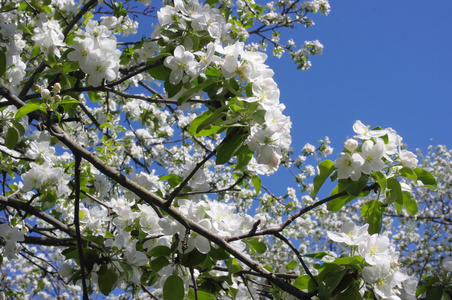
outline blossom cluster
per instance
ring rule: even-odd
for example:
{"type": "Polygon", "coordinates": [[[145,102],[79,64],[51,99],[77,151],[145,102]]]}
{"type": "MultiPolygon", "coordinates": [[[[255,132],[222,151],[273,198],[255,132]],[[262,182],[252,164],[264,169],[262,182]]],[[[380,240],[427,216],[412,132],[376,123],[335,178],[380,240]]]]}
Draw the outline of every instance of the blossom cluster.
{"type": "Polygon", "coordinates": [[[111,81],[116,78],[119,68],[119,58],[122,52],[117,47],[116,37],[112,33],[107,26],[100,24],[96,21],[89,21],[84,30],[78,30],[77,32],[78,36],[74,38],[70,47],[70,48],[75,50],[68,53],[68,60],[79,62],[80,69],[88,75],[88,83],[93,86],[98,86],[103,79],[111,81]]]}
{"type": "Polygon", "coordinates": [[[418,161],[415,154],[405,149],[401,149],[402,143],[402,138],[392,128],[380,129],[371,129],[358,120],[353,126],[354,131],[358,134],[352,139],[348,139],[345,143],[344,148],[344,152],[340,153],[340,157],[335,160],[334,165],[338,170],[338,179],[345,179],[350,178],[354,181],[358,181],[362,174],[370,175],[374,171],[378,172],[383,170],[389,163],[397,164],[412,169],[416,167],[418,161]],[[358,140],[363,142],[360,146],[358,140]]]}
{"type": "Polygon", "coordinates": [[[260,111],[264,111],[264,120],[258,120],[257,116],[252,117],[250,124],[250,134],[245,142],[252,151],[256,152],[256,162],[259,167],[253,169],[263,174],[274,171],[279,165],[283,152],[289,149],[291,141],[290,131],[291,125],[290,118],[281,113],[286,107],[279,102],[280,91],[272,77],[274,73],[265,63],[267,54],[256,51],[247,51],[244,43],[239,41],[233,42],[222,37],[227,35],[230,25],[216,8],[212,8],[208,5],[200,5],[197,0],[190,1],[175,1],[174,7],[167,5],[160,10],[158,14],[160,25],[154,32],[154,36],[163,36],[170,27],[174,31],[176,25],[179,30],[191,29],[208,31],[211,41],[206,46],[199,50],[193,48],[192,41],[188,39],[184,40],[184,45],[178,45],[175,49],[173,55],[166,57],[163,64],[170,70],[169,82],[174,85],[192,81],[209,68],[219,69],[224,79],[235,79],[251,87],[251,94],[244,97],[238,97],[238,100],[245,102],[245,106],[250,106],[257,102],[260,111]]]}
{"type": "Polygon", "coordinates": [[[16,91],[25,74],[26,65],[22,60],[20,56],[25,46],[25,42],[22,38],[22,33],[18,28],[11,16],[7,14],[0,14],[0,51],[4,51],[6,60],[4,65],[8,66],[6,72],[0,79],[0,83],[13,91],[16,91]]]}
{"type": "MultiPolygon", "coordinates": [[[[344,245],[350,247],[352,253],[364,258],[365,265],[362,271],[362,277],[365,282],[372,287],[374,293],[377,299],[391,299],[395,300],[406,299],[416,299],[415,295],[416,293],[417,281],[415,277],[407,275],[406,270],[400,267],[399,261],[399,254],[387,236],[376,234],[370,235],[368,232],[368,223],[360,227],[348,219],[341,227],[341,232],[327,232],[329,238],[333,241],[344,245]]],[[[363,285],[361,292],[363,295],[367,288],[366,285],[363,285]]]]}

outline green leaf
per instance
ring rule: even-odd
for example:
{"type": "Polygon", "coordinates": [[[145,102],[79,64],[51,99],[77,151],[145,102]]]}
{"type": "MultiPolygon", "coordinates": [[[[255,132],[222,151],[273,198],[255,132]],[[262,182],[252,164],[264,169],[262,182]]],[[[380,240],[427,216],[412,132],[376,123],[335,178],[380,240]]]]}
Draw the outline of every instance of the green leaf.
{"type": "Polygon", "coordinates": [[[252,158],[254,153],[251,151],[247,145],[244,145],[238,150],[236,154],[237,160],[235,168],[235,170],[237,170],[244,167],[248,165],[249,162],[252,158]]]}
{"type": "Polygon", "coordinates": [[[361,214],[365,219],[366,223],[370,224],[369,225],[368,231],[370,235],[371,234],[380,233],[382,225],[382,217],[386,206],[383,202],[375,200],[370,200],[363,205],[361,210],[361,214]]]}
{"type": "Polygon", "coordinates": [[[406,167],[404,167],[399,171],[400,173],[400,175],[412,180],[415,181],[417,180],[417,176],[415,172],[411,169],[406,167]]]}
{"type": "Polygon", "coordinates": [[[318,174],[314,179],[314,187],[311,193],[311,198],[315,199],[316,196],[321,187],[324,183],[326,180],[336,168],[334,166],[334,162],[330,160],[325,160],[318,165],[318,174]]]}
{"type": "Polygon", "coordinates": [[[171,249],[166,246],[161,245],[154,247],[149,253],[150,255],[154,257],[163,256],[170,256],[171,254],[171,249]]]}
{"type": "Polygon", "coordinates": [[[124,262],[120,262],[120,264],[123,270],[124,270],[124,274],[126,275],[126,279],[128,280],[133,277],[133,273],[134,273],[133,267],[129,264],[124,262]]]}
{"type": "Polygon", "coordinates": [[[85,239],[90,241],[96,244],[100,247],[102,247],[105,239],[104,238],[103,236],[99,235],[97,236],[86,236],[85,239]]]}
{"type": "Polygon", "coordinates": [[[178,185],[182,182],[184,178],[178,175],[174,174],[166,174],[168,175],[161,176],[159,179],[159,181],[167,181],[170,186],[173,187],[177,186],[178,185]]]}
{"type": "Polygon", "coordinates": [[[193,266],[201,264],[205,259],[207,256],[207,254],[204,254],[200,253],[196,248],[188,253],[182,254],[181,257],[181,264],[187,267],[193,267],[193,266]]]}
{"type": "Polygon", "coordinates": [[[179,96],[178,100],[178,104],[181,105],[187,101],[192,95],[206,88],[211,85],[216,84],[214,83],[218,82],[218,79],[210,78],[208,78],[208,79],[198,84],[192,88],[183,93],[179,96]]]}
{"type": "Polygon", "coordinates": [[[170,275],[165,281],[163,288],[163,299],[166,300],[183,300],[185,292],[184,291],[184,285],[183,281],[179,276],[175,275],[170,275]]]}
{"type": "Polygon", "coordinates": [[[342,265],[346,265],[355,267],[359,267],[360,265],[364,263],[364,261],[365,261],[363,257],[356,255],[355,256],[343,257],[338,258],[336,259],[332,262],[331,263],[342,265]]]}
{"type": "Polygon", "coordinates": [[[43,194],[39,201],[41,202],[41,208],[44,212],[45,211],[51,208],[55,205],[56,202],[58,197],[54,191],[46,191],[44,195],[43,194]]]}
{"type": "MultiPolygon", "coordinates": [[[[147,66],[151,65],[159,60],[172,55],[169,53],[162,53],[154,57],[152,57],[147,59],[146,64],[147,66]]],[[[155,77],[154,77],[154,78],[158,79],[155,77]]]]}
{"type": "Polygon", "coordinates": [[[440,278],[436,276],[429,276],[420,281],[416,290],[416,297],[418,297],[428,290],[427,289],[433,285],[437,285],[438,282],[440,282],[440,278]]]}
{"type": "Polygon", "coordinates": [[[150,262],[149,264],[151,268],[154,272],[158,272],[159,271],[164,267],[170,264],[167,258],[163,256],[160,256],[155,259],[151,261],[150,262]]]}
{"type": "Polygon", "coordinates": [[[399,213],[400,215],[403,204],[403,196],[401,186],[399,182],[396,178],[391,177],[387,179],[387,186],[389,193],[388,203],[395,203],[398,215],[399,213]]]}
{"type": "Polygon", "coordinates": [[[385,175],[381,172],[373,172],[372,175],[375,179],[380,187],[381,191],[382,194],[384,195],[386,191],[387,184],[387,180],[385,175]]]}
{"type": "Polygon", "coordinates": [[[253,185],[256,191],[256,194],[260,194],[259,193],[261,189],[261,180],[259,176],[258,175],[254,175],[252,178],[253,185]]]}
{"type": "Polygon", "coordinates": [[[101,100],[101,96],[100,93],[99,93],[95,91],[88,91],[88,95],[92,102],[99,102],[97,101],[101,100]]]}
{"type": "Polygon", "coordinates": [[[236,80],[232,78],[230,80],[226,80],[225,79],[224,84],[228,89],[231,93],[238,97],[243,97],[243,95],[238,91],[240,87],[236,80]]]}
{"type": "Polygon", "coordinates": [[[35,45],[32,50],[30,56],[30,58],[34,58],[35,57],[41,53],[41,51],[40,47],[35,45]]]}
{"type": "Polygon", "coordinates": [[[5,139],[5,146],[9,149],[14,149],[14,148],[17,144],[19,140],[19,135],[17,130],[13,127],[9,127],[6,134],[5,139]]]}
{"type": "Polygon", "coordinates": [[[415,172],[417,176],[417,180],[421,181],[424,185],[426,187],[427,187],[431,189],[436,189],[437,185],[436,181],[432,174],[425,170],[420,168],[415,168],[414,171],[415,172]]]}
{"type": "Polygon", "coordinates": [[[293,270],[298,264],[295,260],[291,260],[290,263],[286,264],[285,269],[288,270],[293,270]]]}
{"type": "Polygon", "coordinates": [[[22,124],[15,120],[11,120],[11,122],[16,130],[18,131],[20,137],[21,136],[25,134],[25,129],[22,124]]]}
{"type": "Polygon", "coordinates": [[[165,69],[163,65],[159,65],[159,66],[152,68],[148,70],[149,75],[151,75],[154,79],[161,80],[163,81],[167,79],[170,73],[165,69]]]}
{"type": "Polygon", "coordinates": [[[21,107],[17,112],[15,118],[15,120],[18,120],[24,116],[34,111],[39,110],[46,112],[46,110],[41,106],[36,104],[30,103],[31,104],[26,104],[26,105],[21,107]]]}
{"type": "Polygon", "coordinates": [[[97,272],[98,276],[98,285],[100,292],[106,296],[108,296],[113,290],[116,282],[118,278],[118,277],[114,269],[115,268],[109,268],[108,265],[103,264],[97,272]]]}
{"type": "Polygon", "coordinates": [[[318,252],[320,253],[306,254],[302,256],[313,258],[316,259],[321,259],[326,256],[331,254],[325,252],[318,252]]]}
{"type": "Polygon", "coordinates": [[[402,191],[403,199],[403,204],[408,213],[410,213],[413,217],[418,211],[418,205],[414,197],[414,195],[407,191],[402,191]]]}
{"type": "Polygon", "coordinates": [[[1,77],[5,74],[6,70],[6,57],[5,53],[1,50],[0,51],[0,77],[1,77]]]}
{"type": "MultiPolygon", "coordinates": [[[[352,200],[356,198],[356,196],[350,195],[346,195],[337,198],[328,202],[327,205],[327,209],[332,212],[337,212],[346,204],[352,200]]],[[[333,190],[330,195],[331,196],[335,195],[343,191],[339,184],[333,190]]]]}
{"type": "Polygon", "coordinates": [[[235,258],[231,258],[226,261],[226,265],[230,273],[230,274],[234,274],[242,270],[242,268],[235,258]]]}
{"type": "Polygon", "coordinates": [[[227,163],[229,160],[242,145],[244,140],[243,135],[233,134],[230,135],[225,138],[229,139],[224,143],[220,144],[217,149],[217,153],[216,164],[218,165],[227,163]]]}
{"type": "Polygon", "coordinates": [[[81,103],[77,100],[69,96],[65,97],[64,97],[61,102],[58,103],[60,104],[77,104],[81,103]]]}
{"type": "Polygon", "coordinates": [[[182,82],[181,80],[178,84],[174,85],[170,83],[169,79],[165,81],[164,86],[165,90],[168,95],[169,99],[170,98],[174,97],[177,93],[179,93],[182,87],[182,82]]]}
{"type": "Polygon", "coordinates": [[[435,285],[429,287],[426,293],[426,300],[437,300],[442,299],[444,287],[441,285],[435,285]]]}
{"type": "Polygon", "coordinates": [[[191,300],[215,300],[216,298],[212,295],[208,293],[201,290],[197,290],[197,298],[196,298],[194,290],[191,288],[190,287],[188,294],[188,298],[191,300]]]}
{"type": "Polygon", "coordinates": [[[246,241],[246,244],[256,252],[260,254],[263,254],[267,249],[266,244],[255,239],[251,239],[246,241]]]}
{"type": "Polygon", "coordinates": [[[197,134],[204,129],[208,128],[212,125],[214,125],[219,119],[222,123],[222,118],[226,116],[226,114],[225,110],[227,110],[227,106],[223,106],[216,110],[196,128],[196,134],[197,134]]]}
{"type": "Polygon", "coordinates": [[[301,290],[305,290],[312,291],[315,289],[315,284],[309,275],[302,275],[295,280],[293,284],[294,286],[295,287],[301,290]]]}
{"type": "MultiPolygon", "coordinates": [[[[368,176],[364,174],[363,173],[359,179],[360,180],[354,181],[350,179],[347,179],[348,183],[344,184],[347,194],[353,196],[358,197],[366,186],[368,181],[368,176]]],[[[339,180],[343,182],[343,179],[339,180]]]]}
{"type": "Polygon", "coordinates": [[[199,126],[201,124],[210,117],[213,113],[211,110],[207,110],[200,115],[195,118],[191,123],[189,129],[189,133],[192,135],[203,135],[198,133],[199,132],[197,129],[199,126]]]}
{"type": "Polygon", "coordinates": [[[338,271],[328,272],[328,275],[323,277],[323,280],[319,282],[319,291],[318,296],[320,300],[328,300],[332,298],[332,295],[335,289],[339,284],[346,273],[346,270],[336,270],[338,271]]]}

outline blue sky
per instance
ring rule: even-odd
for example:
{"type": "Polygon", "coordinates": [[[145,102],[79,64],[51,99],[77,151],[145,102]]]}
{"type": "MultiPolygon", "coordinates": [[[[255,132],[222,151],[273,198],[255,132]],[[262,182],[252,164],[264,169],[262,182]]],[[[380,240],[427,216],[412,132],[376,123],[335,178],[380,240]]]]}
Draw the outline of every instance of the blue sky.
{"type": "Polygon", "coordinates": [[[314,15],[315,26],[307,29],[300,26],[294,30],[289,30],[282,34],[281,42],[293,37],[298,46],[306,40],[319,40],[324,46],[324,54],[311,59],[313,66],[307,71],[298,71],[287,55],[281,59],[269,58],[268,63],[276,73],[274,77],[281,91],[281,101],[287,106],[285,114],[290,115],[293,123],[293,147],[296,153],[307,142],[313,143],[327,135],[333,142],[336,156],[346,138],[354,134],[352,127],[355,120],[359,119],[366,125],[394,128],[413,151],[417,148],[426,151],[428,144],[444,144],[452,148],[452,124],[450,118],[452,103],[452,19],[450,15],[452,0],[400,0],[394,1],[348,0],[330,1],[332,9],[329,16],[314,15]]]}

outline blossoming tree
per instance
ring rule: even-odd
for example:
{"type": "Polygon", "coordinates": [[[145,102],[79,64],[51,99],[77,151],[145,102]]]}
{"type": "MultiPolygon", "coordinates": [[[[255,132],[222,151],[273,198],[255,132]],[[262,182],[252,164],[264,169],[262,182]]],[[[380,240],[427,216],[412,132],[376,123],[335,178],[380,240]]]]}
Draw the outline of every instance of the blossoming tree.
{"type": "MultiPolygon", "coordinates": [[[[391,128],[372,128],[356,121],[353,126],[356,136],[348,140],[337,158],[320,160],[332,152],[327,138],[317,147],[307,144],[298,158],[293,159],[291,149],[290,118],[284,114],[279,91],[264,51],[270,46],[276,57],[288,51],[299,69],[307,70],[311,66],[307,56],[321,54],[323,46],[317,41],[308,41],[298,50],[291,39],[286,45],[279,42],[279,31],[297,25],[312,26],[311,13],[329,14],[330,6],[326,0],[271,2],[263,6],[250,1],[178,0],[160,3],[153,9],[148,1],[5,0],[0,2],[0,156],[2,191],[0,198],[0,262],[2,266],[0,296],[20,299],[37,297],[51,299],[89,298],[91,294],[102,294],[111,299],[133,297],[147,299],[342,299],[412,299],[421,294],[430,299],[450,295],[451,259],[436,253],[434,264],[430,259],[423,260],[428,268],[402,267],[396,245],[406,252],[411,248],[400,231],[391,241],[388,231],[395,216],[416,217],[420,207],[428,214],[431,209],[416,201],[415,194],[427,197],[437,184],[429,169],[419,167],[416,155],[402,147],[402,138],[391,128]],[[261,183],[260,176],[270,175],[282,166],[290,169],[305,196],[299,201],[292,187],[284,197],[277,197],[261,183]],[[328,197],[320,199],[317,194],[329,178],[336,184],[328,197]],[[433,267],[442,263],[444,274],[434,274],[433,267]],[[316,157],[317,169],[305,162],[310,157],[316,157]],[[418,285],[418,274],[431,276],[418,285]],[[138,31],[138,20],[145,25],[138,31]]],[[[445,242],[443,253],[450,251],[445,242]]]]}

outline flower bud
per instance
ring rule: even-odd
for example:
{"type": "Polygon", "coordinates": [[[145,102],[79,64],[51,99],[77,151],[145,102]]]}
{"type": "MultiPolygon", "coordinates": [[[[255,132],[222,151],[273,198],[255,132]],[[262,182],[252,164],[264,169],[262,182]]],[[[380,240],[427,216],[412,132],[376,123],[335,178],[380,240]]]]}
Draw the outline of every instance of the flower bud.
{"type": "Polygon", "coordinates": [[[354,139],[348,139],[344,144],[344,148],[349,151],[352,152],[358,147],[358,142],[354,139]]]}
{"type": "Polygon", "coordinates": [[[51,98],[51,94],[49,90],[47,89],[41,89],[41,95],[42,99],[46,100],[51,98]]]}
{"type": "Polygon", "coordinates": [[[53,89],[56,93],[59,93],[61,90],[61,86],[59,82],[58,82],[54,84],[53,89]]]}

